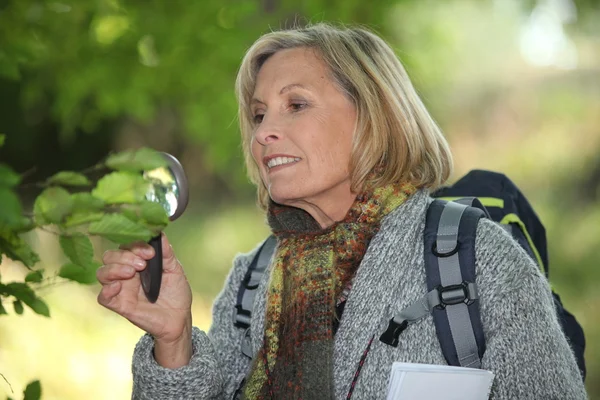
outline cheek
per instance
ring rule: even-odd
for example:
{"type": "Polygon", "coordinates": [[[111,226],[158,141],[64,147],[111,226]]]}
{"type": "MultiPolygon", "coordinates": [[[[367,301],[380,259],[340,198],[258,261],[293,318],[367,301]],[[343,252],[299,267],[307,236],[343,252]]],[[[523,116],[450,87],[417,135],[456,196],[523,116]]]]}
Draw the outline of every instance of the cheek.
{"type": "Polygon", "coordinates": [[[260,145],[253,139],[251,143],[251,153],[254,163],[260,174],[262,180],[264,181],[265,177],[265,169],[263,165],[261,160],[262,158],[262,154],[260,145]]]}

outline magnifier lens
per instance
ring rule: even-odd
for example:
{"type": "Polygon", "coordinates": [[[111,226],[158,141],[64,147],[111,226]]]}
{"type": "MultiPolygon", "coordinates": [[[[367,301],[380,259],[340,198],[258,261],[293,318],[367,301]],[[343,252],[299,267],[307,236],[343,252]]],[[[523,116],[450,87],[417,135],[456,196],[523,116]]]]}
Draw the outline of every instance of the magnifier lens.
{"type": "Polygon", "coordinates": [[[170,168],[166,167],[162,167],[144,173],[144,176],[152,182],[149,190],[145,198],[150,201],[156,202],[162,205],[170,218],[175,215],[178,205],[179,194],[180,194],[176,179],[170,168]]]}

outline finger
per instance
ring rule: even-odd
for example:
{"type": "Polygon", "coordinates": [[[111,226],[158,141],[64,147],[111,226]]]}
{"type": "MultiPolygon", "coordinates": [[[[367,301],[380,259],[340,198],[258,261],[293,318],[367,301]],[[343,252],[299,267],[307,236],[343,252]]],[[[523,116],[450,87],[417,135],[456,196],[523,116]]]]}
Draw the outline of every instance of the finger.
{"type": "Polygon", "coordinates": [[[130,265],[116,264],[109,264],[101,267],[96,271],[96,275],[97,279],[101,284],[106,285],[112,284],[113,282],[122,280],[131,279],[135,274],[137,270],[130,265]]]}
{"type": "Polygon", "coordinates": [[[122,286],[120,281],[116,281],[108,285],[103,286],[97,298],[98,303],[108,308],[113,299],[120,293],[122,286]]]}
{"type": "Polygon", "coordinates": [[[115,264],[120,264],[133,266],[137,270],[141,270],[145,268],[146,264],[146,260],[133,252],[129,250],[110,250],[105,252],[102,258],[104,265],[115,264]]]}
{"type": "Polygon", "coordinates": [[[123,250],[128,250],[141,257],[147,260],[154,256],[154,250],[148,243],[139,241],[124,245],[118,247],[123,250]]]}
{"type": "Polygon", "coordinates": [[[176,257],[172,246],[169,242],[167,236],[163,231],[162,236],[162,245],[163,265],[163,269],[166,271],[172,272],[179,268],[180,268],[180,264],[176,257]]]}

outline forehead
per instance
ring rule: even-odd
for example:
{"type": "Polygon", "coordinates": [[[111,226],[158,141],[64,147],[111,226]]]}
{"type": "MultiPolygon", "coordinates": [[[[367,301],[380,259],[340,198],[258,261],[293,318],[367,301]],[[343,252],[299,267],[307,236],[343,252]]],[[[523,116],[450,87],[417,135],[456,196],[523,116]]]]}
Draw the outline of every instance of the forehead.
{"type": "Polygon", "coordinates": [[[297,83],[309,86],[317,87],[327,79],[328,69],[326,65],[312,48],[298,48],[281,50],[276,53],[267,59],[259,71],[257,75],[255,90],[257,94],[264,90],[277,89],[291,83],[297,83]]]}

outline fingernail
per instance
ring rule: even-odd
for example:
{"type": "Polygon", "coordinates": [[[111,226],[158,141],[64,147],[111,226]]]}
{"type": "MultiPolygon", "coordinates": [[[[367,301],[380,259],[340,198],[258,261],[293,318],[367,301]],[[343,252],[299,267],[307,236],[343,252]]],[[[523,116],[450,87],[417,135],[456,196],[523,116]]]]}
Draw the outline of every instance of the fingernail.
{"type": "Polygon", "coordinates": [[[145,248],[142,250],[144,255],[149,257],[153,255],[152,249],[148,248],[145,248]]]}
{"type": "Polygon", "coordinates": [[[140,259],[136,259],[134,260],[134,264],[136,267],[140,267],[140,268],[145,266],[146,265],[145,261],[144,261],[140,259]]]}

